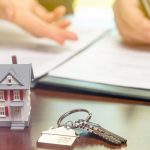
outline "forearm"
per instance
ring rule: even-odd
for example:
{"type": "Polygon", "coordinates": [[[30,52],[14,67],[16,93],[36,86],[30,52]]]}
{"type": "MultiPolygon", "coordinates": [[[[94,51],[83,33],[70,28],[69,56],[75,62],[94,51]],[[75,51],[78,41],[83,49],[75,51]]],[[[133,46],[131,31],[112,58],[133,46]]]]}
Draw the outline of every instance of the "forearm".
{"type": "Polygon", "coordinates": [[[150,21],[145,15],[140,4],[139,0],[116,0],[116,1],[113,7],[115,20],[116,24],[117,27],[124,40],[126,43],[135,44],[150,44],[150,21]]]}

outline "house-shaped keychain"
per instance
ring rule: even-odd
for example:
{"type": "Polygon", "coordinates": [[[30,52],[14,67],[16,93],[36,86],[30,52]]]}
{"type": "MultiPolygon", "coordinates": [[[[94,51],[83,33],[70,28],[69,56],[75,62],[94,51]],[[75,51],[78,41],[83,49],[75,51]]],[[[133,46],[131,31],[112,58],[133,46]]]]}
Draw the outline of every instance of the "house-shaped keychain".
{"type": "Polygon", "coordinates": [[[17,60],[16,56],[12,56],[12,64],[0,64],[0,127],[9,127],[13,130],[22,130],[27,126],[29,125],[31,108],[30,99],[30,88],[31,82],[33,78],[33,73],[31,64],[17,64],[17,60]]]}

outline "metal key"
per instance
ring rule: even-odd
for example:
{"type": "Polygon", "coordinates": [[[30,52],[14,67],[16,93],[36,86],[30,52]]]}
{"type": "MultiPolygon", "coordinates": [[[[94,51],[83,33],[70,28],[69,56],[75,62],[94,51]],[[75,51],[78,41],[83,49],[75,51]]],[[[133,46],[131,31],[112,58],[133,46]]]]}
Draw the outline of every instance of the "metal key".
{"type": "Polygon", "coordinates": [[[126,144],[127,140],[122,137],[119,136],[105,129],[99,125],[91,122],[88,122],[84,120],[79,120],[75,122],[75,124],[76,128],[80,128],[89,132],[98,136],[104,140],[112,144],[119,145],[121,145],[126,144]]]}

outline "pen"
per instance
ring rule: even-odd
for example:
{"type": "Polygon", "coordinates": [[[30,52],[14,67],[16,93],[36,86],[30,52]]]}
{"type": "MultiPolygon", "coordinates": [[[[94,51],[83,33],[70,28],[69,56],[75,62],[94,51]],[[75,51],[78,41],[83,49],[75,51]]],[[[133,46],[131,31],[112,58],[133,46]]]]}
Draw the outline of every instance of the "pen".
{"type": "Polygon", "coordinates": [[[139,0],[144,10],[146,15],[150,18],[150,1],[148,0],[139,0]]]}

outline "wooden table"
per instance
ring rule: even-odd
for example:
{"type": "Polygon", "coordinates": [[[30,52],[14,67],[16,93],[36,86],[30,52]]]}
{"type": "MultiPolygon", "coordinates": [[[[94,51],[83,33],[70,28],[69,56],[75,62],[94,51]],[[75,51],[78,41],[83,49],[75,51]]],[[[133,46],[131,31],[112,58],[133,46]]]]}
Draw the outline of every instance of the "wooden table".
{"type": "Polygon", "coordinates": [[[42,131],[47,130],[51,126],[56,126],[57,119],[59,118],[61,114],[69,110],[77,108],[83,108],[88,109],[92,112],[93,116],[91,121],[95,122],[100,124],[107,129],[124,137],[128,140],[127,142],[127,146],[121,147],[116,147],[106,143],[100,140],[89,138],[85,138],[83,137],[79,139],[74,148],[74,150],[104,150],[113,149],[136,150],[149,150],[150,148],[150,103],[137,101],[133,100],[120,99],[105,97],[100,97],[77,94],[63,92],[40,90],[35,88],[32,92],[32,105],[31,122],[31,126],[23,131],[11,131],[7,128],[0,128],[0,150],[41,150],[44,148],[39,148],[35,145],[42,131]]]}

